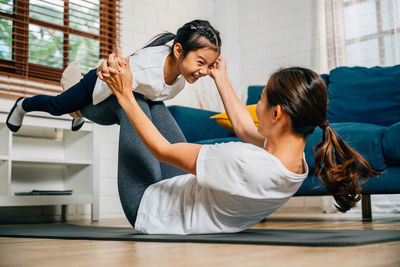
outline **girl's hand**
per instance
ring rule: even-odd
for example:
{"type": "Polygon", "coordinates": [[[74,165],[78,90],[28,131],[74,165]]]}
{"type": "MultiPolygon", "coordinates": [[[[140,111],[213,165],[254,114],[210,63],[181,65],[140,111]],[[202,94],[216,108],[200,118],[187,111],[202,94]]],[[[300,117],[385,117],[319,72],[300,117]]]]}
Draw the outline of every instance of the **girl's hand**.
{"type": "Polygon", "coordinates": [[[97,67],[97,69],[96,73],[100,80],[104,81],[109,78],[111,74],[118,74],[119,72],[119,71],[109,66],[109,59],[113,57],[115,56],[112,54],[110,54],[108,58],[108,59],[103,59],[101,64],[97,67]]]}
{"type": "Polygon", "coordinates": [[[101,81],[105,81],[105,79],[109,78],[111,74],[118,74],[121,66],[125,66],[126,64],[126,59],[122,57],[122,54],[120,49],[118,46],[116,53],[116,55],[113,53],[109,55],[108,59],[104,59],[101,64],[97,67],[97,71],[96,72],[101,81]],[[115,68],[110,66],[113,65],[118,66],[115,68]],[[116,62],[119,64],[114,64],[116,62]]]}
{"type": "Polygon", "coordinates": [[[117,74],[112,73],[109,78],[105,79],[105,81],[112,91],[115,96],[120,100],[122,98],[129,97],[133,95],[132,90],[132,74],[130,70],[129,61],[129,57],[123,58],[120,50],[117,50],[117,56],[121,61],[123,66],[118,65],[119,60],[115,60],[114,56],[110,55],[108,60],[109,68],[115,70],[119,70],[117,74]]]}
{"type": "Polygon", "coordinates": [[[218,76],[227,74],[227,64],[225,58],[221,57],[218,57],[214,66],[208,69],[208,74],[215,80],[218,76]]]}

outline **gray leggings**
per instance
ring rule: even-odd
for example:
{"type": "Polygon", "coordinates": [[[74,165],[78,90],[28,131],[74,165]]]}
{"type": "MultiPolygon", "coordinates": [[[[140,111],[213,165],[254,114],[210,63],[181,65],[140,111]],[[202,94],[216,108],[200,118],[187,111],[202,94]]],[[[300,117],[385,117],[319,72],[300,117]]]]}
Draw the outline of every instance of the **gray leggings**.
{"type": "MultiPolygon", "coordinates": [[[[120,125],[118,164],[118,189],[121,202],[125,215],[133,227],[136,220],[138,208],[143,195],[148,186],[161,180],[173,177],[179,175],[186,173],[182,170],[157,160],[148,150],[136,132],[125,112],[119,104],[115,96],[112,95],[103,102],[95,106],[90,104],[81,110],[82,115],[98,124],[109,125],[116,123],[120,125]]],[[[144,112],[150,119],[164,137],[171,143],[186,142],[185,137],[176,122],[163,102],[154,102],[146,99],[143,95],[135,93],[135,97],[138,103],[144,112]]]]}

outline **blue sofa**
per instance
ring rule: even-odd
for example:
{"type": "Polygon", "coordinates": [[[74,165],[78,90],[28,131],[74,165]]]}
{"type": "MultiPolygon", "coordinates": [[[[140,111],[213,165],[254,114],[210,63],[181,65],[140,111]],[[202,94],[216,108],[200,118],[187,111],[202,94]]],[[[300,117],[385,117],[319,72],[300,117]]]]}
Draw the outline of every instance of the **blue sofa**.
{"type": "MultiPolygon", "coordinates": [[[[371,165],[375,169],[384,172],[377,178],[373,177],[362,185],[362,215],[364,220],[372,219],[370,194],[395,194],[400,193],[400,65],[389,67],[375,67],[371,68],[357,67],[339,67],[334,69],[328,74],[321,75],[328,87],[328,118],[333,128],[350,146],[358,151],[371,165]]],[[[209,118],[217,112],[170,105],[169,109],[189,142],[204,144],[211,144],[221,142],[242,141],[233,134],[225,130],[214,120],[209,118]]],[[[322,140],[322,130],[318,128],[307,139],[305,152],[307,162],[310,168],[310,174],[294,196],[316,196],[327,195],[325,188],[321,184],[320,180],[313,174],[315,168],[313,147],[322,140]]],[[[256,104],[264,86],[248,86],[248,94],[247,105],[256,104]]]]}

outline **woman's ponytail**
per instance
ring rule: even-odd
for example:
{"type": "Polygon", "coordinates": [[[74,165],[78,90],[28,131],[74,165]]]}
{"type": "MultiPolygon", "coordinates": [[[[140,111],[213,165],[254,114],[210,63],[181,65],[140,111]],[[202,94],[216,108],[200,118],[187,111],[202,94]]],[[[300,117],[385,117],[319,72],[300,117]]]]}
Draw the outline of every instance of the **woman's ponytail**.
{"type": "Polygon", "coordinates": [[[153,37],[153,39],[149,41],[150,42],[143,47],[144,48],[158,46],[164,45],[171,41],[175,39],[176,35],[172,33],[168,32],[163,32],[165,33],[161,33],[153,37]]]}
{"type": "Polygon", "coordinates": [[[365,182],[369,177],[378,175],[379,173],[371,168],[368,162],[357,152],[350,148],[336,132],[325,122],[320,126],[323,130],[322,141],[314,147],[314,152],[316,152],[315,163],[316,168],[315,172],[322,181],[328,193],[332,194],[337,204],[336,207],[339,211],[344,212],[355,206],[356,202],[361,199],[361,184],[365,182]]]}

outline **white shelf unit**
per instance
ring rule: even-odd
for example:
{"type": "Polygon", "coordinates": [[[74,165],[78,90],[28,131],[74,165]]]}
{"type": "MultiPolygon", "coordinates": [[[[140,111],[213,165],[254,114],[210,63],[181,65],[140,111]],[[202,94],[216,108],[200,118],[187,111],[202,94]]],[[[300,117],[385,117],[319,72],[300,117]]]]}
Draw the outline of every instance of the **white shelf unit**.
{"type": "Polygon", "coordinates": [[[62,219],[65,220],[66,216],[67,205],[78,204],[91,204],[92,210],[92,220],[97,221],[99,217],[99,194],[98,175],[96,165],[96,145],[93,123],[86,121],[82,128],[76,132],[70,131],[71,119],[67,116],[55,117],[42,113],[30,113],[25,116],[23,125],[17,133],[10,132],[6,125],[7,112],[0,110],[0,207],[23,206],[35,206],[62,205],[62,219]],[[19,192],[28,192],[32,190],[73,190],[72,195],[15,195],[19,192]]]}

